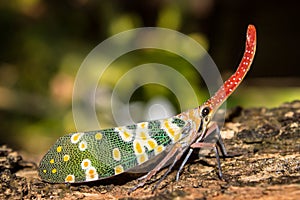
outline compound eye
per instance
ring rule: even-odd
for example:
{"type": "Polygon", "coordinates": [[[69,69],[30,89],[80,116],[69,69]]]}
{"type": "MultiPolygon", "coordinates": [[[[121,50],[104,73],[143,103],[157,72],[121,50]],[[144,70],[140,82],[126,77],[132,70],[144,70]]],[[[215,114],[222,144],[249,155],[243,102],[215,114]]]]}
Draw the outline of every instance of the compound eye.
{"type": "Polygon", "coordinates": [[[208,107],[206,107],[202,109],[201,114],[203,118],[207,116],[210,112],[210,108],[208,107]]]}

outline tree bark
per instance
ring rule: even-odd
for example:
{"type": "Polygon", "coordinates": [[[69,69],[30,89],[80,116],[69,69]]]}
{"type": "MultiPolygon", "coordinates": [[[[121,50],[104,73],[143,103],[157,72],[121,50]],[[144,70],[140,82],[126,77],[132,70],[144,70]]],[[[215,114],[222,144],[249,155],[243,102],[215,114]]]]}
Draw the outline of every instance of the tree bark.
{"type": "Polygon", "coordinates": [[[51,184],[41,181],[37,173],[37,164],[23,160],[19,153],[5,146],[0,146],[0,199],[127,199],[203,199],[276,199],[300,199],[300,101],[289,102],[275,108],[251,108],[247,109],[237,108],[230,110],[225,123],[221,131],[229,156],[221,160],[223,179],[219,179],[214,153],[210,152],[208,156],[199,158],[197,153],[193,154],[185,166],[178,182],[174,181],[179,164],[172,171],[153,194],[151,190],[167,169],[162,170],[157,176],[146,185],[129,194],[128,190],[136,185],[138,175],[123,174],[104,180],[83,184],[68,185],[64,184],[51,184]]]}

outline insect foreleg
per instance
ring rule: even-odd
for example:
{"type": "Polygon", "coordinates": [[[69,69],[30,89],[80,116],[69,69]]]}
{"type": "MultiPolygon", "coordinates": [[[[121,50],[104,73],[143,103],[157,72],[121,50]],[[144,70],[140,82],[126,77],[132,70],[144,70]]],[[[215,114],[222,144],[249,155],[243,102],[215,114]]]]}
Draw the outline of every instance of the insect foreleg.
{"type": "Polygon", "coordinates": [[[204,141],[206,140],[211,136],[215,136],[211,133],[216,132],[216,138],[209,138],[214,141],[216,140],[216,143],[219,145],[223,156],[227,156],[227,152],[224,145],[223,141],[220,134],[220,130],[216,122],[211,122],[208,128],[207,129],[203,128],[199,137],[196,141],[196,142],[191,145],[189,151],[186,156],[181,165],[177,173],[176,177],[176,181],[178,181],[181,172],[188,159],[192,153],[194,148],[203,148],[201,147],[213,148],[216,153],[216,157],[218,162],[219,172],[220,177],[222,177],[222,173],[221,171],[220,164],[219,153],[215,143],[211,143],[204,141]]]}
{"type": "Polygon", "coordinates": [[[211,124],[207,130],[207,131],[203,140],[198,142],[199,141],[197,141],[189,146],[192,148],[201,148],[203,147],[202,143],[217,143],[217,144],[220,148],[223,156],[226,157],[228,156],[223,140],[220,134],[220,130],[216,122],[211,122],[211,124]],[[211,134],[214,133],[216,134],[211,134]]]}
{"type": "Polygon", "coordinates": [[[221,150],[223,156],[226,157],[228,156],[227,153],[226,149],[221,136],[220,134],[220,130],[216,122],[212,122],[212,123],[208,129],[204,138],[204,141],[197,142],[193,143],[190,147],[193,148],[210,148],[214,149],[217,161],[219,173],[219,177],[222,178],[222,171],[220,162],[219,153],[217,146],[219,146],[221,150]],[[211,134],[215,131],[216,135],[211,134]],[[210,138],[210,136],[213,136],[213,138],[210,138]],[[212,142],[207,142],[210,141],[212,142]]]}
{"type": "MultiPolygon", "coordinates": [[[[180,174],[182,170],[189,158],[193,151],[193,148],[190,148],[188,153],[187,154],[180,167],[176,175],[176,181],[180,180],[179,179],[180,174]]],[[[205,137],[207,128],[206,123],[204,126],[203,120],[200,126],[201,128],[200,134],[198,135],[200,135],[197,139],[195,143],[197,143],[203,139],[205,137]]]]}
{"type": "Polygon", "coordinates": [[[219,173],[219,177],[222,178],[222,171],[220,161],[219,152],[217,146],[217,144],[215,143],[211,143],[202,142],[198,143],[193,143],[197,146],[195,147],[193,145],[193,148],[211,148],[215,151],[215,154],[218,166],[219,173]]]}

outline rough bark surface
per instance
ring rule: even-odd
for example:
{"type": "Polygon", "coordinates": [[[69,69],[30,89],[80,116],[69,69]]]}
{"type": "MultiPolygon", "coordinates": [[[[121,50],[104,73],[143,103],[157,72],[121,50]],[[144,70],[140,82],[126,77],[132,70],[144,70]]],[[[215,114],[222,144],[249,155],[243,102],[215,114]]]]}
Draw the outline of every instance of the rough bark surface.
{"type": "Polygon", "coordinates": [[[118,199],[218,199],[276,199],[300,199],[300,100],[283,104],[279,107],[270,109],[264,108],[253,108],[247,109],[237,108],[230,110],[221,133],[224,138],[225,145],[230,156],[221,160],[223,175],[223,180],[218,179],[216,161],[213,152],[206,157],[199,158],[196,152],[185,166],[178,182],[174,181],[178,167],[177,165],[152,195],[151,191],[156,182],[155,180],[163,175],[166,170],[163,170],[145,186],[128,195],[128,190],[137,184],[137,175],[122,174],[107,180],[83,184],[68,185],[64,184],[49,184],[41,181],[37,174],[37,164],[23,160],[19,153],[6,146],[0,146],[0,199],[118,199]]]}

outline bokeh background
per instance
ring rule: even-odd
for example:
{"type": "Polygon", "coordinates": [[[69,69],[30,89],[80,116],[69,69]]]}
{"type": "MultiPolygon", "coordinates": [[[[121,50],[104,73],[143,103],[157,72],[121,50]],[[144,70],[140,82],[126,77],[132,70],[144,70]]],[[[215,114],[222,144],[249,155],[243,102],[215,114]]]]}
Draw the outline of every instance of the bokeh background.
{"type": "MultiPolygon", "coordinates": [[[[224,79],[235,71],[244,49],[246,26],[251,23],[256,26],[258,34],[258,44],[256,57],[252,68],[244,82],[229,100],[227,105],[231,107],[239,105],[245,107],[257,106],[274,107],[284,102],[300,99],[300,81],[299,52],[300,39],[299,16],[299,8],[297,0],[275,1],[246,0],[242,1],[226,0],[190,0],[182,1],[160,0],[143,1],[137,0],[115,0],[107,1],[85,0],[68,0],[64,1],[46,0],[0,0],[0,144],[7,144],[22,151],[33,159],[38,158],[47,150],[58,137],[75,130],[72,113],[72,92],[75,76],[81,64],[90,51],[105,39],[119,32],[135,28],[149,26],[171,28],[192,37],[205,47],[217,65],[224,79]]],[[[116,81],[116,76],[123,74],[131,68],[139,64],[150,62],[163,63],[177,69],[189,80],[203,103],[208,97],[207,91],[201,78],[188,63],[172,54],[156,51],[147,51],[125,56],[114,63],[109,72],[104,74],[103,81],[112,87],[116,81]]],[[[176,113],[180,110],[176,97],[168,89],[158,85],[145,85],[137,90],[130,100],[137,105],[133,112],[141,116],[137,120],[143,120],[143,109],[149,107],[149,103],[158,102],[166,105],[172,113],[176,113]]],[[[110,90],[99,92],[99,103],[97,113],[107,128],[115,125],[112,117],[105,108],[110,98],[110,90]]]]}

